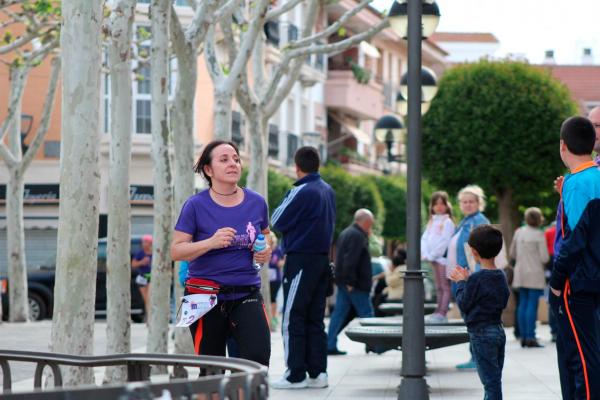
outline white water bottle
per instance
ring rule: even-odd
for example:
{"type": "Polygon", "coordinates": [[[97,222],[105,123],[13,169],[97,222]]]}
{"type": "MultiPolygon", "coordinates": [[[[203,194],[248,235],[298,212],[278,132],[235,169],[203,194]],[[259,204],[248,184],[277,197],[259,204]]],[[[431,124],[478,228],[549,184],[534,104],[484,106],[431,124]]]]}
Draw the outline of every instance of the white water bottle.
{"type": "MultiPolygon", "coordinates": [[[[253,251],[255,252],[259,252],[265,250],[267,245],[264,234],[258,234],[256,239],[253,245],[253,251]]],[[[255,262],[254,266],[256,270],[260,270],[262,266],[261,264],[255,262]]]]}

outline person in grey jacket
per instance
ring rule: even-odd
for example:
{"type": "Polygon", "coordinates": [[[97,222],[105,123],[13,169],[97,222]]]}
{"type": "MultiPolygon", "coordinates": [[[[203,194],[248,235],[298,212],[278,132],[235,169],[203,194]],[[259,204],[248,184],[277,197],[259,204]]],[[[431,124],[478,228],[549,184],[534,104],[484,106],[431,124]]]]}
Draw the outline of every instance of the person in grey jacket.
{"type": "Polygon", "coordinates": [[[519,290],[519,301],[517,313],[522,347],[541,347],[535,337],[538,302],[546,285],[544,271],[544,265],[550,260],[544,234],[540,227],[543,222],[543,217],[539,208],[532,207],[525,210],[525,219],[526,225],[517,229],[513,238],[510,248],[510,258],[516,260],[514,276],[512,287],[519,290]]]}
{"type": "Polygon", "coordinates": [[[337,337],[352,307],[355,311],[360,318],[373,317],[374,313],[370,299],[370,293],[372,281],[371,261],[368,244],[368,237],[371,233],[371,229],[374,223],[374,215],[367,209],[360,209],[355,212],[354,223],[342,231],[337,242],[335,281],[337,288],[337,293],[335,307],[331,317],[328,333],[327,351],[329,355],[342,355],[346,353],[337,349],[337,337]]]}

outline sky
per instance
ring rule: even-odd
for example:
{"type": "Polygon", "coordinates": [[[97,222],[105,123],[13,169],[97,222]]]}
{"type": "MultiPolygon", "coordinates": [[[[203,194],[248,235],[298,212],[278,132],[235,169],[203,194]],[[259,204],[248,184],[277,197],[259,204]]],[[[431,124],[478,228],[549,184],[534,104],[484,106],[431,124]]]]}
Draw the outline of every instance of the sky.
{"type": "MultiPolygon", "coordinates": [[[[595,64],[600,64],[600,0],[437,0],[442,15],[437,32],[491,32],[499,39],[501,47],[496,55],[503,56],[510,53],[523,55],[532,63],[541,63],[546,50],[554,50],[555,59],[558,64],[580,64],[584,47],[592,48],[595,64]]],[[[374,0],[373,6],[379,10],[390,9],[391,0],[374,0]]]]}

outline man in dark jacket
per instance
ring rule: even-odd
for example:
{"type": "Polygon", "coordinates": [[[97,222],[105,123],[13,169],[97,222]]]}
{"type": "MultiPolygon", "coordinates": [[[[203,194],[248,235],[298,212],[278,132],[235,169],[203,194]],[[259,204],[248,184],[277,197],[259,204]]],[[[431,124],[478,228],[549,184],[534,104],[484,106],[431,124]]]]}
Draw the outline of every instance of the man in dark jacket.
{"type": "Polygon", "coordinates": [[[282,316],[282,331],[287,371],[281,379],[271,382],[272,388],[281,389],[323,388],[328,386],[326,345],[327,339],[324,323],[325,304],[330,271],[329,266],[329,250],[332,243],[336,212],[335,203],[335,194],[329,184],[322,180],[318,172],[320,161],[318,151],[313,147],[306,146],[297,150],[295,156],[296,172],[298,179],[273,214],[271,220],[273,228],[283,234],[282,245],[286,257],[283,280],[284,306],[282,316]]]}
{"type": "Polygon", "coordinates": [[[370,293],[372,282],[371,260],[368,245],[368,240],[374,221],[373,213],[366,209],[358,209],[354,216],[354,223],[343,231],[338,238],[335,277],[337,292],[335,307],[331,317],[328,333],[327,351],[329,355],[342,355],[347,353],[337,349],[337,336],[352,307],[356,310],[357,315],[362,318],[373,317],[373,310],[370,299],[370,293]]]}

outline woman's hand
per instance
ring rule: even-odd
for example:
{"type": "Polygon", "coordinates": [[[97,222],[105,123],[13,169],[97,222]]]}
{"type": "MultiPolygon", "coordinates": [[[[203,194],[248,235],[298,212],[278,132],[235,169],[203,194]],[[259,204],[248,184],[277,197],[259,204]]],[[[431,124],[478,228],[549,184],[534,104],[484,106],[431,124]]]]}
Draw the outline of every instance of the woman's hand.
{"type": "Polygon", "coordinates": [[[551,286],[550,289],[551,291],[555,296],[560,297],[561,293],[561,291],[553,288],[551,286]]]}
{"type": "Polygon", "coordinates": [[[221,228],[217,230],[213,236],[209,239],[210,243],[210,247],[213,249],[219,249],[227,247],[232,243],[236,233],[235,229],[228,227],[224,227],[226,228],[221,228]]]}
{"type": "Polygon", "coordinates": [[[254,260],[255,262],[260,264],[264,264],[270,261],[271,257],[272,250],[270,246],[267,246],[265,249],[259,252],[254,252],[254,260]]]}

